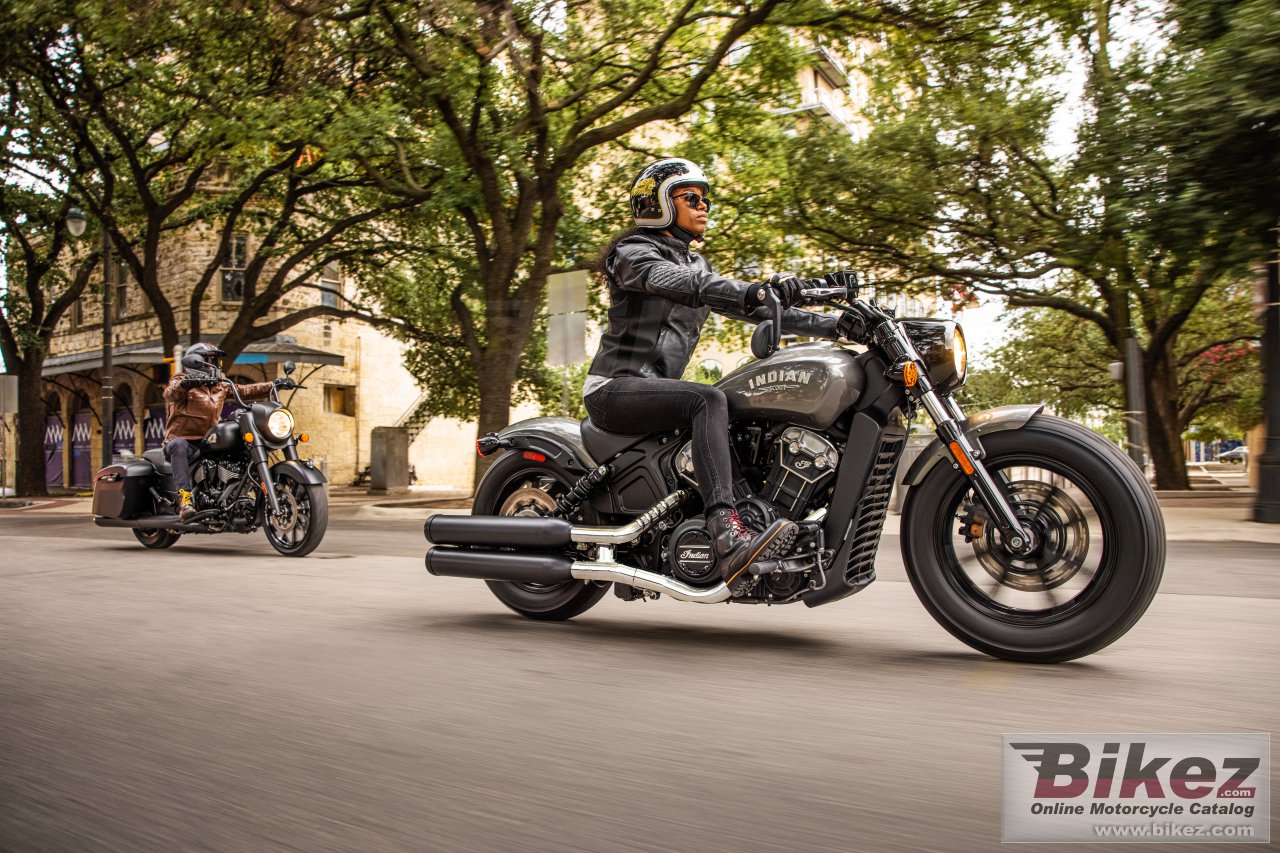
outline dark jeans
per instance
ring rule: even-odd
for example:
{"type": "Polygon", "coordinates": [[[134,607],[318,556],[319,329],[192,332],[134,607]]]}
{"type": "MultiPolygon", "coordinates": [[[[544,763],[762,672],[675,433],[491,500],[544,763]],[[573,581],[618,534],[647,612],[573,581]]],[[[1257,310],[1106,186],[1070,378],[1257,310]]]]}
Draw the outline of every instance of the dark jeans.
{"type": "Polygon", "coordinates": [[[197,450],[187,439],[179,437],[167,442],[164,447],[164,452],[172,467],[175,484],[177,489],[191,491],[193,487],[190,463],[197,450]]]}
{"type": "Polygon", "coordinates": [[[612,380],[584,400],[593,424],[607,431],[628,434],[651,433],[692,426],[692,455],[700,492],[708,512],[721,508],[733,509],[732,490],[732,465],[729,447],[727,400],[723,392],[714,386],[680,380],[621,377],[612,380]]]}

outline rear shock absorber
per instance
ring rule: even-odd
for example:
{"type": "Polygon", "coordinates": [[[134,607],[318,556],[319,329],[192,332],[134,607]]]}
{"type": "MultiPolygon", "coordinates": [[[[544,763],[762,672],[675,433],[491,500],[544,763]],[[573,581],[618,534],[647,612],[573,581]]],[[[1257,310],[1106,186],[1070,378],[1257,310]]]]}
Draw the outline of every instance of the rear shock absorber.
{"type": "Polygon", "coordinates": [[[585,499],[603,482],[613,473],[611,467],[607,465],[602,465],[580,478],[564,495],[556,498],[557,512],[558,517],[568,518],[577,510],[585,499]]]}

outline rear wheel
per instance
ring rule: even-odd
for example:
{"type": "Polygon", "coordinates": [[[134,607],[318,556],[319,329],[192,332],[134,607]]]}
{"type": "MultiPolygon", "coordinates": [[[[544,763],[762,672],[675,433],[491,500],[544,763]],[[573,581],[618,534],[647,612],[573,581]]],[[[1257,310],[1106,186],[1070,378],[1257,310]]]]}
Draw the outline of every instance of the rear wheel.
{"type": "Polygon", "coordinates": [[[909,490],[903,516],[902,548],[908,576],[920,600],[943,627],[966,644],[995,657],[1026,662],[1062,662],[1099,651],[1129,631],[1149,605],[1161,580],[1165,549],[1163,521],[1154,495],[1137,467],[1113,445],[1091,431],[1060,418],[1038,415],[1020,429],[983,436],[986,469],[1004,485],[1012,508],[1039,544],[1030,555],[1011,552],[966,478],[946,463],[937,465],[923,481],[909,490]]]}
{"type": "MultiPolygon", "coordinates": [[[[566,482],[558,472],[542,464],[512,456],[509,464],[503,465],[504,460],[498,460],[479,488],[472,515],[549,516],[556,510],[555,498],[568,490],[573,483],[566,482]]],[[[493,593],[507,608],[528,618],[543,621],[563,621],[583,613],[598,602],[608,589],[608,584],[572,580],[555,584],[542,584],[499,581],[485,581],[493,593]]]]}
{"type": "Polygon", "coordinates": [[[160,529],[150,529],[134,528],[133,533],[140,543],[148,549],[166,549],[172,546],[180,539],[181,535],[179,531],[160,529]]]}

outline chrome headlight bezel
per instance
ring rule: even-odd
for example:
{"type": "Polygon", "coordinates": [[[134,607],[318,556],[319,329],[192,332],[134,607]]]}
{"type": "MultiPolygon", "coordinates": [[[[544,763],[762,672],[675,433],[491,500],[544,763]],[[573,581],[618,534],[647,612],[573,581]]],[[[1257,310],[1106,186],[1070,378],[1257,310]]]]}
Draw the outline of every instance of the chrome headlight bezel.
{"type": "Polygon", "coordinates": [[[900,321],[905,331],[924,361],[930,379],[938,393],[951,393],[964,385],[967,375],[967,346],[962,327],[953,319],[905,319],[900,321]]]}
{"type": "Polygon", "coordinates": [[[266,434],[275,441],[283,441],[292,435],[295,425],[295,419],[287,408],[280,407],[269,414],[266,420],[266,434]]]}

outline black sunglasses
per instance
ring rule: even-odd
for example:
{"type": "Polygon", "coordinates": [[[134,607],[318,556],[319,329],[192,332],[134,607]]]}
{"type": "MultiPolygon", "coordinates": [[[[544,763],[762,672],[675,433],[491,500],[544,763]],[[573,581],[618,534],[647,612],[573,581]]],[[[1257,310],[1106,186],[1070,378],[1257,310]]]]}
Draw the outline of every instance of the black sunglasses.
{"type": "Polygon", "coordinates": [[[676,195],[673,197],[682,199],[686,205],[692,209],[696,209],[701,205],[705,205],[707,211],[710,211],[712,202],[708,196],[702,195],[693,191],[688,191],[676,195]]]}

